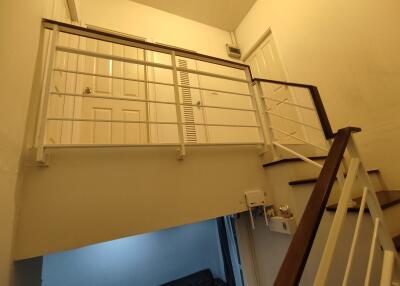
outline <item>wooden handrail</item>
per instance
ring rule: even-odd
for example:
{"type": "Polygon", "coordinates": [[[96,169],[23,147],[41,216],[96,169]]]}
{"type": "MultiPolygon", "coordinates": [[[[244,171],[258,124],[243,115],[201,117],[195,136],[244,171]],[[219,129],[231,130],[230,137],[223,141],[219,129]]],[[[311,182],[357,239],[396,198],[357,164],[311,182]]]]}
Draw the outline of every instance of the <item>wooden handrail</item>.
{"type": "Polygon", "coordinates": [[[275,281],[273,286],[293,286],[298,285],[300,280],[310,252],[324,211],[344,153],[351,135],[351,133],[361,131],[361,128],[352,127],[349,127],[338,130],[334,139],[333,143],[307,205],[300,222],[275,281]]]}
{"type": "Polygon", "coordinates": [[[334,136],[330,123],[321,98],[317,87],[312,85],[290,82],[281,81],[259,78],[254,78],[252,82],[263,82],[275,84],[279,84],[288,86],[304,88],[308,89],[310,93],[318,115],[324,134],[326,139],[332,139],[334,136]]]}

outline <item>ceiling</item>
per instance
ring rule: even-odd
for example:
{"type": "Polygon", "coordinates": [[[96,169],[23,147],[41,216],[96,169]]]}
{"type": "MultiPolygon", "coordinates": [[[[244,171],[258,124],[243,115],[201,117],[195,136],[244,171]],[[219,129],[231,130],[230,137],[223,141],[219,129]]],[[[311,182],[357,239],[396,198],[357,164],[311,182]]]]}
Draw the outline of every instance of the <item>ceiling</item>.
{"type": "Polygon", "coordinates": [[[132,1],[174,14],[212,26],[228,31],[234,31],[244,17],[256,1],[257,0],[132,0],[132,1]]]}

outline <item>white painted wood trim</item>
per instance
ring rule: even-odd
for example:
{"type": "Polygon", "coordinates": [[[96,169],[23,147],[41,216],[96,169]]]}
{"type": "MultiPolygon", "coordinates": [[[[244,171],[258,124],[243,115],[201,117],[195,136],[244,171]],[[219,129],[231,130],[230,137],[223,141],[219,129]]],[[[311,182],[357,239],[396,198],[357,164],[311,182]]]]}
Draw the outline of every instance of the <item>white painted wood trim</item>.
{"type": "Polygon", "coordinates": [[[74,22],[78,22],[79,20],[79,12],[77,0],[66,0],[68,8],[69,8],[70,16],[72,21],[74,22]]]}
{"type": "Polygon", "coordinates": [[[380,286],[391,286],[392,284],[392,280],[394,261],[394,253],[391,251],[385,250],[384,252],[384,256],[382,270],[381,275],[380,286]]]}
{"type": "Polygon", "coordinates": [[[343,281],[342,286],[347,286],[348,281],[354,256],[356,246],[358,241],[360,229],[362,222],[363,217],[366,204],[366,198],[368,194],[368,191],[366,187],[365,187],[363,191],[363,194],[361,203],[357,220],[356,225],[355,231],[353,237],[352,243],[349,256],[345,274],[343,281]]]}
{"type": "Polygon", "coordinates": [[[371,245],[370,250],[368,263],[366,275],[365,279],[364,286],[368,286],[370,282],[370,280],[372,268],[374,257],[377,239],[379,226],[380,226],[380,220],[379,218],[375,218],[374,223],[374,228],[371,245]]]}

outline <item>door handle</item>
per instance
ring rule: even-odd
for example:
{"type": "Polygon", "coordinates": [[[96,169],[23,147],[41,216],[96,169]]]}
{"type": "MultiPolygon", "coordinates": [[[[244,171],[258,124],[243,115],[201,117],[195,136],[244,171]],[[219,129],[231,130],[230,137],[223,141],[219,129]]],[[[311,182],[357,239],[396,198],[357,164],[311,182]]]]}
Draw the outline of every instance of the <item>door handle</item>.
{"type": "Polygon", "coordinates": [[[92,89],[90,87],[86,87],[84,90],[84,94],[89,94],[87,95],[92,94],[92,89]]]}

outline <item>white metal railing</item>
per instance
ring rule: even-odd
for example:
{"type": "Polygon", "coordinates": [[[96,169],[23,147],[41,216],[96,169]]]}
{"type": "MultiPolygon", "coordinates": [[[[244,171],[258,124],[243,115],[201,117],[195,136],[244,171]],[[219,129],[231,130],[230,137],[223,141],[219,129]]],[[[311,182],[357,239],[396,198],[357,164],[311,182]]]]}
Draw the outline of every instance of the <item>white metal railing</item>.
{"type": "MultiPolygon", "coordinates": [[[[264,146],[265,151],[268,145],[263,111],[259,111],[260,103],[254,90],[248,66],[170,48],[153,44],[147,44],[133,40],[121,39],[108,34],[104,35],[100,32],[47,20],[44,25],[49,35],[49,43],[46,55],[46,66],[42,92],[35,146],[37,150],[37,161],[45,162],[45,150],[51,148],[82,147],[127,146],[179,146],[179,159],[186,154],[186,146],[222,145],[255,145],[264,146]],[[77,124],[109,124],[112,134],[115,124],[133,124],[144,125],[150,131],[152,125],[161,126],[176,126],[177,136],[173,142],[166,142],[153,140],[148,136],[144,142],[125,143],[121,142],[102,143],[90,142],[80,142],[79,137],[71,134],[80,128],[77,124]],[[77,88],[78,78],[82,81],[85,77],[100,78],[112,81],[134,82],[145,85],[147,94],[151,86],[165,86],[174,90],[162,99],[154,97],[149,99],[149,93],[142,97],[131,97],[112,94],[92,93],[84,92],[84,84],[77,88]],[[153,69],[165,70],[169,72],[167,80],[163,79],[132,77],[111,72],[87,71],[77,63],[72,68],[67,64],[60,67],[57,63],[58,55],[66,55],[75,56],[78,62],[83,59],[91,58],[110,62],[110,66],[114,63],[127,64],[141,66],[147,74],[153,69]],[[129,102],[141,104],[146,108],[146,119],[100,118],[83,116],[76,103],[88,100],[100,100],[125,103],[129,102]],[[77,46],[71,47],[60,42],[60,37],[67,34],[77,36],[80,40],[95,39],[129,47],[135,47],[142,50],[145,55],[149,52],[162,54],[169,57],[169,64],[149,60],[147,56],[142,59],[107,53],[95,50],[90,50],[77,46]],[[214,140],[211,135],[198,142],[188,142],[185,136],[185,129],[186,125],[208,128],[234,128],[238,134],[243,130],[257,130],[249,140],[245,131],[243,137],[237,136],[231,140],[214,140]],[[238,100],[217,100],[190,102],[182,99],[182,89],[196,90],[200,92],[212,92],[214,97],[223,96],[237,96],[244,99],[237,104],[233,104],[238,100]],[[222,66],[233,71],[231,74],[217,73],[203,70],[177,66],[178,57],[193,61],[222,66]],[[213,120],[203,117],[198,120],[185,119],[184,108],[221,111],[221,115],[213,116],[223,121],[213,120]],[[179,82],[179,73],[185,73],[199,77],[215,79],[220,81],[219,86],[209,86],[196,83],[179,82]],[[175,107],[175,114],[170,114],[170,120],[158,120],[147,116],[155,109],[162,105],[175,107]],[[75,82],[75,88],[57,88],[54,78],[56,73],[63,74],[65,78],[69,76],[74,76],[75,82]],[[63,132],[62,127],[67,124],[71,124],[69,142],[62,142],[62,140],[48,140],[48,135],[52,132],[63,132]],[[58,97],[63,101],[61,112],[56,112],[51,100],[58,97]],[[69,107],[65,107],[69,98],[74,101],[69,107]],[[241,89],[234,88],[235,84],[242,84],[241,89]],[[243,119],[238,118],[238,112],[242,115],[243,119]]],[[[195,132],[193,127],[190,132],[195,132]]]]}
{"type": "Polygon", "coordinates": [[[296,144],[303,143],[313,147],[318,150],[327,153],[329,149],[330,143],[327,139],[321,122],[318,117],[317,109],[310,97],[308,93],[309,86],[298,84],[288,84],[286,87],[284,82],[269,81],[255,81],[256,89],[262,102],[262,111],[265,115],[266,119],[266,133],[270,140],[271,148],[276,159],[279,157],[277,148],[293,155],[318,168],[322,168],[322,165],[308,158],[309,157],[294,150],[287,144],[296,144]],[[272,88],[278,84],[285,86],[276,89],[272,88]],[[279,90],[275,95],[273,90],[279,90]],[[291,122],[291,126],[287,124],[291,122]]]}
{"type": "Polygon", "coordinates": [[[394,265],[400,274],[400,259],[395,247],[384,218],[383,213],[376,195],[376,190],[371,182],[367,172],[362,163],[355,142],[351,136],[347,149],[351,158],[347,175],[342,188],[340,198],[328,237],[314,282],[315,286],[325,285],[335,252],[339,240],[338,239],[345,221],[348,208],[354,189],[354,184],[357,178],[362,185],[363,189],[363,193],[351,246],[342,285],[344,286],[349,285],[349,279],[354,259],[355,251],[358,244],[363,217],[367,206],[373,222],[373,231],[368,263],[365,276],[364,285],[370,285],[371,276],[376,250],[377,242],[382,247],[384,254],[380,283],[381,286],[387,286],[392,285],[392,278],[394,265]]]}
{"type": "Polygon", "coordinates": [[[256,145],[262,147],[262,154],[269,149],[275,159],[279,158],[278,149],[288,152],[319,168],[321,164],[314,162],[291,148],[287,144],[293,142],[310,145],[320,151],[327,152],[330,145],[327,139],[332,138],[332,132],[320,99],[320,105],[316,105],[315,87],[301,84],[278,82],[287,92],[278,96],[268,87],[277,83],[273,80],[253,80],[249,66],[174,48],[148,43],[138,40],[44,19],[44,28],[48,31],[49,37],[35,146],[37,150],[37,161],[45,162],[45,150],[52,148],[82,147],[129,146],[179,146],[179,159],[186,154],[186,146],[222,145],[256,145]],[[88,124],[101,124],[109,126],[111,134],[122,126],[135,124],[146,128],[147,132],[146,139],[139,142],[91,142],[82,139],[88,124]],[[93,116],[82,116],[82,103],[91,100],[138,104],[144,108],[146,114],[145,118],[128,119],[119,117],[99,118],[93,116]],[[125,96],[118,93],[105,94],[101,92],[91,92],[92,89],[83,83],[89,78],[144,85],[144,96],[125,96]],[[82,44],[89,39],[137,49],[143,53],[142,57],[132,57],[122,54],[89,49],[82,44]],[[129,76],[114,72],[112,64],[140,66],[145,76],[129,76]],[[110,70],[101,72],[97,68],[87,70],[84,65],[87,59],[110,62],[110,70]],[[169,106],[175,109],[168,118],[159,119],[152,115],[162,106],[169,106]],[[72,35],[79,38],[78,44],[72,46],[60,40],[64,35],[72,35]],[[160,97],[153,95],[158,87],[171,88],[170,92],[160,97]],[[55,75],[63,75],[65,79],[65,87],[57,88],[55,75]],[[173,132],[168,140],[155,139],[153,134],[173,132]],[[66,63],[60,66],[56,58],[61,55],[68,56],[66,63]],[[51,105],[55,98],[60,98],[62,107],[58,108],[51,105]],[[167,78],[157,78],[156,71],[168,72],[167,78]],[[194,90],[201,96],[199,100],[189,99],[194,90]],[[68,87],[68,80],[71,76],[74,80],[75,88],[68,87]],[[196,65],[177,65],[183,62],[191,60],[196,65]],[[48,138],[51,132],[57,133],[58,139],[48,138]],[[69,57],[76,59],[72,67],[68,63],[69,57]],[[154,55],[161,55],[164,60],[158,61],[154,59],[154,55]],[[205,64],[211,67],[205,70],[198,67],[205,64]],[[195,132],[204,133],[204,136],[196,136],[195,132]],[[298,90],[310,90],[307,94],[298,90]],[[161,132],[162,126],[169,130],[161,132]],[[223,72],[214,72],[222,68],[223,72]],[[171,132],[170,126],[176,128],[171,132]],[[289,108],[289,112],[282,111],[289,108]]]}

